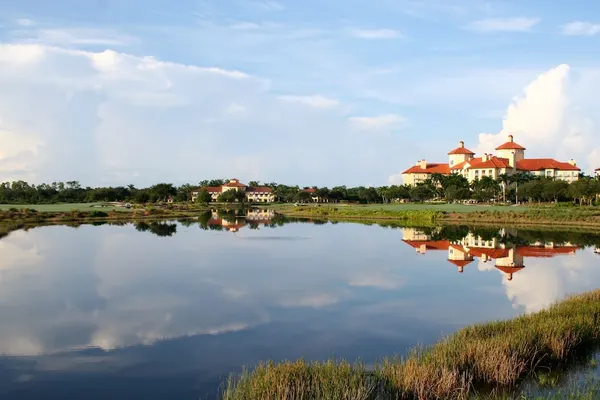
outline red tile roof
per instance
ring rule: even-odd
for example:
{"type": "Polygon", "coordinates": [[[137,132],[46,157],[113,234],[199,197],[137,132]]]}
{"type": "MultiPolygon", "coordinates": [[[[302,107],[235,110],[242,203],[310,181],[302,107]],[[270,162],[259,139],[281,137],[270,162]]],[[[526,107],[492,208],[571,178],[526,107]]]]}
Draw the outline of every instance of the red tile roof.
{"type": "Polygon", "coordinates": [[[508,274],[512,274],[519,271],[523,269],[524,267],[521,266],[517,267],[509,267],[497,266],[498,265],[494,266],[499,270],[503,272],[508,274]]]}
{"type": "Polygon", "coordinates": [[[449,164],[435,163],[427,163],[425,170],[419,166],[414,166],[410,168],[403,172],[403,174],[435,174],[433,173],[446,174],[446,175],[450,174],[450,169],[449,164]]]}
{"type": "Polygon", "coordinates": [[[419,248],[425,244],[426,249],[431,250],[447,250],[450,246],[450,241],[445,240],[435,241],[422,241],[402,240],[413,248],[419,248]]]}
{"type": "Polygon", "coordinates": [[[496,248],[492,249],[488,248],[469,248],[469,254],[477,257],[481,257],[485,254],[488,257],[492,259],[504,258],[508,257],[509,253],[508,249],[500,249],[496,248]]]}
{"type": "Polygon", "coordinates": [[[475,153],[468,149],[463,146],[459,146],[459,147],[449,152],[448,155],[454,155],[461,154],[470,155],[474,155],[475,153]]]}
{"type": "Polygon", "coordinates": [[[481,169],[490,168],[494,169],[501,168],[511,168],[508,159],[503,158],[499,158],[495,156],[491,156],[487,161],[483,161],[482,157],[471,159],[473,160],[463,162],[452,167],[453,170],[460,170],[464,168],[467,163],[469,164],[469,169],[481,169]]]}
{"type": "Polygon", "coordinates": [[[496,148],[496,150],[526,150],[526,148],[514,142],[513,137],[512,135],[509,135],[509,141],[496,148]]]}
{"type": "Polygon", "coordinates": [[[580,168],[569,163],[562,162],[549,158],[545,159],[525,159],[517,162],[517,169],[524,171],[538,171],[548,169],[568,171],[580,171],[580,168]]]}
{"type": "Polygon", "coordinates": [[[496,150],[526,150],[526,148],[516,143],[512,142],[508,142],[496,148],[496,150]]]}
{"type": "Polygon", "coordinates": [[[222,186],[229,187],[245,187],[247,186],[243,184],[238,182],[239,181],[231,181],[227,183],[222,186]]]}
{"type": "Polygon", "coordinates": [[[451,263],[459,267],[463,267],[473,262],[474,261],[464,260],[447,260],[451,263]]]}
{"type": "Polygon", "coordinates": [[[222,187],[205,187],[200,189],[205,189],[209,192],[207,193],[221,193],[222,191],[222,187]]]}
{"type": "Polygon", "coordinates": [[[268,187],[248,187],[246,191],[246,192],[251,193],[269,193],[273,192],[272,188],[268,187]]]}
{"type": "Polygon", "coordinates": [[[517,253],[524,257],[553,257],[559,255],[574,254],[579,248],[576,246],[569,246],[550,248],[531,246],[525,246],[517,248],[517,253]]]}
{"type": "Polygon", "coordinates": [[[504,158],[499,158],[495,156],[491,156],[486,162],[481,157],[478,162],[470,162],[471,166],[469,167],[475,169],[488,168],[510,168],[509,160],[504,158]]]}
{"type": "Polygon", "coordinates": [[[306,188],[302,190],[302,192],[311,193],[315,193],[316,191],[316,189],[314,188],[306,188]]]}

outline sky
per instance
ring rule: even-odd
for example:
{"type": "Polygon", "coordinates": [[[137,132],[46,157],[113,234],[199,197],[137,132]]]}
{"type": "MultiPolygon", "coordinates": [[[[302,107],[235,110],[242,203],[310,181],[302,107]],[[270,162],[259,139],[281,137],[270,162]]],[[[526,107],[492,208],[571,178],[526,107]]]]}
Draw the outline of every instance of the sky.
{"type": "Polygon", "coordinates": [[[21,179],[34,183],[77,180],[84,185],[148,185],[158,182],[193,183],[212,178],[234,178],[310,186],[401,184],[401,172],[422,158],[430,162],[447,162],[447,153],[463,139],[467,147],[479,153],[490,152],[510,134],[528,149],[527,157],[554,157],[563,161],[573,158],[587,174],[600,166],[600,55],[600,3],[588,0],[577,1],[577,8],[567,2],[466,0],[183,0],[176,2],[161,0],[64,0],[58,3],[41,0],[3,0],[0,4],[0,182],[21,179]]]}

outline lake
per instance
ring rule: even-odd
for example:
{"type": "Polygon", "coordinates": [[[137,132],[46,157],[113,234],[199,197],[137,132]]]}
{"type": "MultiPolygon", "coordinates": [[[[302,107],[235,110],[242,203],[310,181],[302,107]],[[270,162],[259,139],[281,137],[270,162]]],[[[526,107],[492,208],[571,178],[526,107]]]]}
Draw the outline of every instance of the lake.
{"type": "Polygon", "coordinates": [[[244,218],[213,212],[191,220],[115,225],[50,226],[12,232],[0,241],[0,398],[62,398],[153,398],[213,399],[229,374],[263,360],[344,358],[370,363],[395,354],[404,354],[412,345],[432,343],[463,326],[537,311],[568,295],[600,287],[600,235],[491,228],[394,228],[363,224],[288,221],[262,209],[244,218]]]}

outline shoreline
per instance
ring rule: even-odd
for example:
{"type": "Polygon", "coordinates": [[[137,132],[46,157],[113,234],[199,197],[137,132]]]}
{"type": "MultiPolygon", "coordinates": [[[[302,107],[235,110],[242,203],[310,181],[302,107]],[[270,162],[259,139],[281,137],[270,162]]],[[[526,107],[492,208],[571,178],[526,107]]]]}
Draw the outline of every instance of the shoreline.
{"type": "Polygon", "coordinates": [[[389,222],[394,221],[407,223],[411,225],[424,224],[429,226],[436,225],[453,225],[470,224],[483,226],[498,225],[516,227],[536,227],[584,228],[591,231],[600,230],[600,208],[539,208],[535,208],[517,211],[509,210],[499,211],[495,210],[485,211],[476,210],[468,212],[451,212],[433,209],[414,209],[398,210],[388,209],[384,206],[379,208],[373,207],[369,208],[362,206],[310,206],[281,206],[275,207],[275,211],[287,217],[302,218],[317,218],[341,221],[382,221],[389,222]]]}
{"type": "MultiPolygon", "coordinates": [[[[600,208],[551,208],[529,209],[518,211],[490,211],[450,212],[433,209],[396,209],[372,206],[368,207],[356,205],[345,206],[325,205],[304,205],[300,206],[286,205],[260,205],[248,204],[246,208],[264,208],[273,210],[277,214],[290,218],[324,220],[338,222],[352,222],[370,224],[396,224],[400,226],[415,227],[452,226],[464,225],[485,227],[494,226],[521,228],[563,229],[595,232],[600,230],[600,208]]],[[[200,207],[180,206],[171,207],[123,210],[110,210],[45,212],[22,208],[17,210],[0,211],[0,236],[9,227],[14,226],[9,232],[25,226],[33,226],[104,222],[132,222],[196,217],[200,214],[214,210],[243,209],[241,204],[213,204],[200,207]]]]}
{"type": "Polygon", "coordinates": [[[252,370],[244,370],[241,375],[229,377],[222,394],[223,400],[298,398],[325,399],[333,398],[372,399],[464,399],[494,391],[523,389],[520,385],[537,372],[563,368],[580,359],[587,359],[597,351],[600,344],[600,289],[569,297],[542,311],[511,319],[467,326],[431,345],[414,348],[403,358],[396,357],[377,362],[373,370],[366,368],[365,364],[336,360],[322,362],[292,361],[262,363],[252,370]]]}

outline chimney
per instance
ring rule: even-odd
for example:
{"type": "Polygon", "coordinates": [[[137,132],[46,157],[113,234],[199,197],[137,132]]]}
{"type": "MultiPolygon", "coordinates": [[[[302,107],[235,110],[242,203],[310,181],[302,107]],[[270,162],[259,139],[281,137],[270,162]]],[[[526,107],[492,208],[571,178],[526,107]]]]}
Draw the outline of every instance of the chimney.
{"type": "Polygon", "coordinates": [[[573,166],[577,166],[577,164],[575,160],[574,159],[570,159],[569,161],[569,165],[570,164],[573,166]]]}
{"type": "Polygon", "coordinates": [[[485,153],[482,157],[482,161],[485,162],[489,160],[489,156],[488,153],[485,153]]]}
{"type": "Polygon", "coordinates": [[[459,147],[462,148],[464,148],[464,141],[461,140],[459,143],[459,147]]]}
{"type": "Polygon", "coordinates": [[[424,159],[420,161],[420,166],[422,169],[426,169],[427,167],[427,163],[425,159],[424,159]]]}
{"type": "Polygon", "coordinates": [[[508,136],[509,140],[509,142],[514,142],[514,138],[512,134],[508,136]]]}

